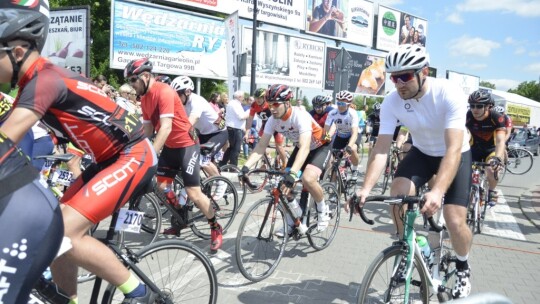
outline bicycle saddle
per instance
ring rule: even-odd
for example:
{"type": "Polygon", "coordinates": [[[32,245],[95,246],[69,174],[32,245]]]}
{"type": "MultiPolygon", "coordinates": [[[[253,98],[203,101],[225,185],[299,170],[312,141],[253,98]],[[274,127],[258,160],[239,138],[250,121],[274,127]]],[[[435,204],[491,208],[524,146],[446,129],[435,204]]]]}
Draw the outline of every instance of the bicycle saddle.
{"type": "Polygon", "coordinates": [[[42,155],[34,157],[34,159],[43,159],[56,161],[67,162],[73,158],[74,156],[73,154],[69,153],[65,154],[60,154],[46,155],[42,155]]]}

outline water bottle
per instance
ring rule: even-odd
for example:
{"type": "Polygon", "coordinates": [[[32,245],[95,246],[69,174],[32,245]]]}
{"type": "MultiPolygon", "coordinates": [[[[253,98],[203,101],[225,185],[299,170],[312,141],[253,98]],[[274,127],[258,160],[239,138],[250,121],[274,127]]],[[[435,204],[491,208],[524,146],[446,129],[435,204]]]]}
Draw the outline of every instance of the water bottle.
{"type": "Polygon", "coordinates": [[[184,187],[181,191],[178,198],[179,204],[181,206],[185,206],[187,201],[187,193],[184,187]]]}
{"type": "Polygon", "coordinates": [[[302,209],[299,204],[295,197],[292,199],[288,198],[288,204],[295,216],[294,223],[297,228],[298,232],[302,235],[306,233],[308,229],[307,227],[300,219],[302,215],[302,209]]]}
{"type": "Polygon", "coordinates": [[[417,242],[420,249],[428,267],[430,269],[433,264],[433,257],[429,243],[426,237],[422,235],[417,235],[416,238],[416,242],[417,242]]]}
{"type": "Polygon", "coordinates": [[[176,196],[175,192],[173,191],[172,190],[170,186],[167,186],[163,191],[166,197],[168,203],[172,205],[174,207],[178,207],[179,205],[178,199],[176,196]]]}

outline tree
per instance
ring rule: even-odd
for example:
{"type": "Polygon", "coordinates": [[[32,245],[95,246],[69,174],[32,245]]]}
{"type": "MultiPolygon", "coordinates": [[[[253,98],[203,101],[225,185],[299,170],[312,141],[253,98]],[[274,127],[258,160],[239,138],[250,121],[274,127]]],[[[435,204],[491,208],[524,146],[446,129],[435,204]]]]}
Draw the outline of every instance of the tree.
{"type": "Polygon", "coordinates": [[[509,89],[508,92],[517,94],[530,99],[540,102],[540,89],[539,84],[535,81],[525,81],[521,83],[520,83],[516,89],[509,89]]]}
{"type": "Polygon", "coordinates": [[[496,89],[496,88],[495,84],[489,83],[491,82],[484,81],[480,81],[479,85],[483,87],[494,89],[496,89]]]}

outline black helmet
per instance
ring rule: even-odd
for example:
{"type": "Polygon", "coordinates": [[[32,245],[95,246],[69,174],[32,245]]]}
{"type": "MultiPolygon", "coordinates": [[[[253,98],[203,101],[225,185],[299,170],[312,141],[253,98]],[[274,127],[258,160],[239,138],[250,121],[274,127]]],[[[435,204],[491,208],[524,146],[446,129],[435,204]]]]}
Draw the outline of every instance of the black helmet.
{"type": "Polygon", "coordinates": [[[477,90],[475,91],[469,95],[468,103],[482,104],[487,105],[491,105],[495,104],[490,93],[486,91],[482,90],[477,90]]]}
{"type": "Polygon", "coordinates": [[[150,62],[148,58],[141,58],[139,59],[130,61],[126,66],[124,70],[124,77],[126,78],[134,75],[138,75],[145,71],[147,72],[151,72],[153,67],[152,63],[150,62]]]}
{"type": "Polygon", "coordinates": [[[172,81],[169,76],[165,75],[159,75],[155,77],[155,80],[159,82],[165,83],[170,85],[172,81]]]}
{"type": "Polygon", "coordinates": [[[266,100],[270,102],[285,102],[291,100],[293,96],[291,89],[286,85],[278,84],[274,84],[267,90],[266,95],[266,100]]]}
{"type": "Polygon", "coordinates": [[[254,93],[254,97],[257,98],[261,98],[265,97],[266,93],[266,89],[262,88],[258,88],[254,93]]]}
{"type": "Polygon", "coordinates": [[[4,0],[0,2],[0,42],[7,46],[6,43],[18,39],[30,42],[41,52],[44,46],[47,37],[49,25],[49,6],[48,1],[44,0],[32,1],[18,1],[4,0]]]}
{"type": "Polygon", "coordinates": [[[327,97],[322,95],[316,95],[312,100],[312,104],[314,108],[316,107],[320,107],[326,103],[327,103],[327,97]]]}

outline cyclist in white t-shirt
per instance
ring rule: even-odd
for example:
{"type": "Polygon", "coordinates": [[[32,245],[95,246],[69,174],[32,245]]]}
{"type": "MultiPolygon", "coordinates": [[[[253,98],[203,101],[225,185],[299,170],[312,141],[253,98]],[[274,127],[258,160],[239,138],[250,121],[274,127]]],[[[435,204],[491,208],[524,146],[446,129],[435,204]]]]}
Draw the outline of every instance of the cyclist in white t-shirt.
{"type": "Polygon", "coordinates": [[[335,126],[336,134],[335,132],[336,137],[334,138],[332,148],[335,149],[341,149],[345,148],[344,157],[350,156],[352,173],[351,178],[352,181],[356,181],[358,177],[358,166],[359,158],[357,152],[357,146],[356,142],[358,135],[358,124],[359,118],[355,110],[350,107],[353,99],[353,96],[351,92],[344,90],[336,93],[336,101],[337,109],[333,109],[329,114],[325,122],[325,134],[328,134],[330,138],[334,134],[329,134],[332,126],[335,126]]]}
{"type": "MultiPolygon", "coordinates": [[[[452,292],[454,298],[466,297],[470,292],[470,268],[467,261],[472,241],[472,234],[466,223],[466,217],[471,181],[471,154],[465,125],[467,108],[467,97],[463,94],[461,89],[444,79],[428,78],[429,56],[423,46],[404,44],[389,53],[386,58],[386,72],[390,74],[390,78],[396,85],[396,90],[386,96],[381,107],[381,119],[378,139],[370,157],[363,187],[358,193],[361,206],[377,181],[385,165],[388,152],[392,142],[392,137],[398,120],[408,127],[414,142],[413,146],[406,156],[400,163],[391,186],[390,195],[415,195],[418,189],[434,175],[436,175],[433,186],[424,196],[426,205],[420,211],[431,217],[441,207],[444,195],[444,217],[451,236],[451,241],[458,260],[456,263],[457,273],[455,286],[452,292]]],[[[403,232],[402,211],[394,207],[391,214],[401,236],[403,232]]]]}

